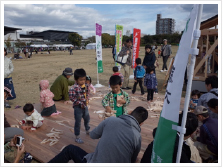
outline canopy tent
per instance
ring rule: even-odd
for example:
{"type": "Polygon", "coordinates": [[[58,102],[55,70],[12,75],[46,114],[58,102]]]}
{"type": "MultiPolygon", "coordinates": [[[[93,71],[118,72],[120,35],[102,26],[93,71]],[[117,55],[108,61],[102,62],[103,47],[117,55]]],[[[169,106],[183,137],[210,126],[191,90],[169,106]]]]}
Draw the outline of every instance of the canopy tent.
{"type": "Polygon", "coordinates": [[[95,49],[96,47],[96,43],[90,43],[86,45],[86,49],[95,49]]]}
{"type": "Polygon", "coordinates": [[[75,47],[71,44],[55,44],[51,47],[56,47],[56,48],[60,47],[64,48],[69,47],[75,47]]]}
{"type": "Polygon", "coordinates": [[[39,47],[47,48],[49,47],[45,44],[34,44],[29,46],[32,47],[38,48],[39,47]]]}

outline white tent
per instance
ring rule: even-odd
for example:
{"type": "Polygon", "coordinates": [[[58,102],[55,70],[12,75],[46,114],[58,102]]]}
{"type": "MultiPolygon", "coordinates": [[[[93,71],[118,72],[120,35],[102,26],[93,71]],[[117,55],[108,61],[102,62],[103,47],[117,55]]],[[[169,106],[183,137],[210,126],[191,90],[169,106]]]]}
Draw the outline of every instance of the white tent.
{"type": "Polygon", "coordinates": [[[96,47],[96,43],[90,43],[86,45],[86,49],[95,49],[96,47]]]}
{"type": "Polygon", "coordinates": [[[45,44],[32,44],[34,45],[30,45],[30,47],[34,47],[38,48],[39,47],[44,47],[42,48],[46,47],[45,48],[49,47],[45,44]]]}
{"type": "Polygon", "coordinates": [[[60,47],[64,48],[69,47],[75,47],[71,44],[55,44],[51,47],[56,47],[56,48],[60,47]]]}

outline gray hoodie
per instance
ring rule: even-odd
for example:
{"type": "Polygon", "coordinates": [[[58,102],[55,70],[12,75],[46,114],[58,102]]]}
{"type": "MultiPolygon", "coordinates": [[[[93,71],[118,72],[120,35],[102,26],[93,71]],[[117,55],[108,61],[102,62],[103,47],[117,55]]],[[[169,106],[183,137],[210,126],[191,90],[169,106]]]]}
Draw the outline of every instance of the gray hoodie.
{"type": "Polygon", "coordinates": [[[85,156],[86,159],[88,163],[133,163],[135,162],[141,147],[141,136],[140,132],[141,130],[140,126],[137,121],[133,116],[129,115],[123,115],[119,117],[110,117],[100,123],[95,129],[90,132],[90,137],[93,139],[100,139],[94,153],[90,153],[85,156]]]}

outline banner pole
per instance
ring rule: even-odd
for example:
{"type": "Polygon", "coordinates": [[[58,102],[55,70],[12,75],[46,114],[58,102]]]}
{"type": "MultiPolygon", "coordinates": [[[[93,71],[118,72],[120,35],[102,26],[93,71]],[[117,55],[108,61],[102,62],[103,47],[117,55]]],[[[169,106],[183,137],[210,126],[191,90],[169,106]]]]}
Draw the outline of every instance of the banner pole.
{"type": "MultiPolygon", "coordinates": [[[[97,57],[96,48],[95,49],[96,58],[97,64],[97,84],[99,84],[99,80],[98,69],[98,61],[97,57]]],[[[95,43],[96,41],[96,21],[95,23],[95,43]]],[[[97,44],[96,43],[96,45],[97,45],[97,44]]]]}
{"type": "MultiPolygon", "coordinates": [[[[197,51],[194,50],[198,50],[197,47],[198,42],[200,35],[200,25],[201,17],[203,9],[203,4],[199,4],[199,8],[197,17],[196,28],[194,32],[194,41],[193,39],[192,50],[195,51],[191,53],[193,53],[191,58],[191,62],[189,72],[188,82],[187,86],[185,99],[184,106],[182,122],[181,127],[183,129],[185,128],[187,116],[188,108],[190,97],[191,90],[192,84],[193,75],[196,58],[196,54],[193,54],[197,51]]],[[[182,147],[184,139],[184,133],[180,132],[180,136],[179,140],[177,156],[176,163],[180,163],[181,153],[182,151],[182,147]]]]}

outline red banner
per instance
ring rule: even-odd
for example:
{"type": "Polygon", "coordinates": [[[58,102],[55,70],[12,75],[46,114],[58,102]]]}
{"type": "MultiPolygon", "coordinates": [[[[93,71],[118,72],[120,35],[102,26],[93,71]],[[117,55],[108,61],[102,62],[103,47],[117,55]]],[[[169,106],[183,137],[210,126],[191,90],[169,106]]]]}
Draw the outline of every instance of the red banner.
{"type": "Polygon", "coordinates": [[[132,64],[134,69],[136,66],[137,66],[135,62],[135,60],[138,58],[139,54],[140,42],[141,34],[141,30],[139,29],[135,29],[134,27],[133,32],[133,49],[132,64]]]}

